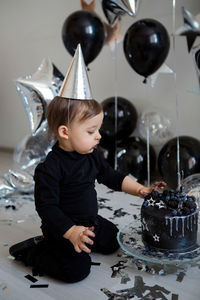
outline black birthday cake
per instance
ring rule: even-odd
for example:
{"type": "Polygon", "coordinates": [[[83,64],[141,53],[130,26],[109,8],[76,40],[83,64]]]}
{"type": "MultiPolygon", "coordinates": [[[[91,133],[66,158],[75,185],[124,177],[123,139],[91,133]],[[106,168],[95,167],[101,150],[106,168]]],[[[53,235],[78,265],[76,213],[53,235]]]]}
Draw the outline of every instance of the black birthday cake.
{"type": "Polygon", "coordinates": [[[183,252],[190,251],[196,247],[198,227],[198,208],[194,196],[189,196],[186,194],[181,192],[177,192],[173,190],[165,190],[161,193],[153,190],[152,193],[146,196],[142,205],[141,210],[142,239],[145,245],[149,247],[159,248],[160,250],[179,251],[183,252]]]}

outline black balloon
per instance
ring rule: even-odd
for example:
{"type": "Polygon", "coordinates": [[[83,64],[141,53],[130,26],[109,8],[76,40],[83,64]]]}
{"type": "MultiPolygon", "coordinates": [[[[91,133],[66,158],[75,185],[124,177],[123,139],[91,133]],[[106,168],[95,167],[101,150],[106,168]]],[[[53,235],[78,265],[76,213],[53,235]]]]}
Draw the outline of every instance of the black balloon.
{"type": "Polygon", "coordinates": [[[115,107],[116,109],[115,101],[115,97],[112,97],[105,100],[101,103],[103,108],[104,114],[104,118],[102,126],[100,132],[102,136],[101,142],[100,142],[103,147],[107,148],[113,147],[116,140],[121,140],[129,136],[133,131],[136,127],[137,121],[137,112],[134,106],[131,102],[124,98],[120,97],[117,98],[117,131],[115,125],[116,118],[115,107]]]}
{"type": "Polygon", "coordinates": [[[158,70],[165,60],[168,54],[170,46],[170,41],[168,33],[164,26],[159,22],[155,20],[151,19],[143,19],[133,24],[127,31],[124,38],[124,50],[125,56],[127,60],[133,69],[139,74],[146,78],[153,73],[158,70]]]}
{"type": "Polygon", "coordinates": [[[104,42],[104,26],[99,17],[93,12],[82,10],[80,11],[77,11],[71,14],[65,21],[63,25],[62,32],[62,38],[65,46],[69,53],[73,56],[78,45],[80,42],[86,66],[97,57],[101,50],[103,46],[104,42]]]}
{"type": "MultiPolygon", "coordinates": [[[[117,168],[119,171],[124,173],[133,175],[139,182],[144,182],[147,178],[147,146],[145,141],[138,137],[130,137],[125,140],[124,140],[117,145],[117,168]]],[[[149,156],[150,162],[150,171],[151,175],[155,170],[156,164],[156,156],[154,148],[150,145],[150,152],[149,156]]]]}
{"type": "Polygon", "coordinates": [[[200,72],[200,50],[199,48],[195,54],[195,62],[198,69],[200,72]]]}
{"type": "MultiPolygon", "coordinates": [[[[163,178],[163,179],[168,185],[174,189],[176,189],[178,184],[178,178],[177,171],[178,173],[177,162],[177,138],[173,138],[166,143],[160,151],[158,158],[158,167],[160,174],[163,178]]],[[[184,178],[195,173],[200,173],[200,141],[192,137],[186,136],[179,136],[180,154],[180,171],[183,172],[184,178]]]]}
{"type": "Polygon", "coordinates": [[[59,81],[63,81],[64,79],[64,75],[59,71],[57,67],[53,64],[53,74],[55,77],[56,82],[59,81]]]}
{"type": "Polygon", "coordinates": [[[113,1],[107,0],[103,0],[102,3],[102,5],[103,11],[109,23],[109,24],[113,25],[116,20],[119,19],[120,19],[120,17],[126,13],[126,12],[115,3],[113,1]]]}

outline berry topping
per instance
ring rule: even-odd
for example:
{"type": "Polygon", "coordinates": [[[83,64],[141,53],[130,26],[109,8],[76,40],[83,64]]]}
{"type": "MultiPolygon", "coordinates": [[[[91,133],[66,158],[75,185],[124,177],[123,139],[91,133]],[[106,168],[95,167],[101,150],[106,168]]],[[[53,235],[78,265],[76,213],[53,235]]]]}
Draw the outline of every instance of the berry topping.
{"type": "Polygon", "coordinates": [[[196,200],[194,196],[189,196],[183,192],[179,191],[171,190],[165,190],[161,193],[157,191],[153,190],[152,192],[145,197],[143,204],[145,207],[149,206],[149,202],[148,200],[152,199],[155,201],[150,205],[152,206],[153,205],[157,207],[157,208],[160,207],[159,204],[161,201],[166,205],[167,209],[173,210],[172,211],[172,215],[177,216],[188,215],[191,213],[195,212],[196,208],[197,210],[196,200]]]}

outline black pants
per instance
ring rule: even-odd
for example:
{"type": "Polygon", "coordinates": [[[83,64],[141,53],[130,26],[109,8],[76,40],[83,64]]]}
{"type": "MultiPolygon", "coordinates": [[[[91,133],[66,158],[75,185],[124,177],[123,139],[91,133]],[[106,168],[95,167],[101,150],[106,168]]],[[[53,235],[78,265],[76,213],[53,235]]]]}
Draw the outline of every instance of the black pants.
{"type": "MultiPolygon", "coordinates": [[[[90,255],[84,252],[78,253],[74,250],[72,243],[64,238],[60,240],[56,240],[48,238],[44,238],[44,240],[37,245],[35,250],[29,260],[32,263],[28,262],[33,266],[33,272],[39,273],[43,273],[50,276],[63,281],[70,283],[79,281],[87,277],[90,272],[91,264],[91,260],[90,255]]],[[[95,234],[94,243],[91,247],[92,252],[96,252],[104,254],[110,254],[116,251],[119,247],[118,243],[116,238],[118,230],[116,226],[111,222],[100,216],[98,216],[98,224],[95,229],[95,234]]]]}

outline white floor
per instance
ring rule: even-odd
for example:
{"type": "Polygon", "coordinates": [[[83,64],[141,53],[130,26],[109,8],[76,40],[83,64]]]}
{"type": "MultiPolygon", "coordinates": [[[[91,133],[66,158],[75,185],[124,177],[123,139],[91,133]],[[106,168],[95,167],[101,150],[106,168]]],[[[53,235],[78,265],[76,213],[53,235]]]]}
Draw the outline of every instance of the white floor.
{"type": "MultiPolygon", "coordinates": [[[[155,267],[156,273],[145,271],[145,264],[140,264],[131,257],[127,257],[121,249],[115,254],[106,256],[95,254],[91,254],[93,262],[99,262],[101,265],[93,266],[91,273],[86,279],[79,283],[73,284],[67,284],[57,281],[45,276],[41,277],[36,276],[37,282],[33,283],[24,277],[28,274],[31,274],[31,269],[12,259],[9,255],[8,249],[12,244],[30,237],[40,234],[40,221],[34,209],[34,203],[30,198],[23,198],[22,196],[12,201],[15,208],[6,208],[5,199],[0,199],[0,299],[4,300],[39,299],[48,300],[52,299],[59,300],[67,299],[70,300],[89,299],[94,300],[107,299],[111,300],[144,299],[200,300],[200,262],[186,269],[174,268],[173,272],[168,272],[163,274],[163,269],[155,267]],[[30,288],[30,286],[37,284],[48,284],[47,288],[30,288]]],[[[101,205],[99,211],[100,214],[110,219],[121,228],[126,224],[133,220],[133,215],[139,215],[140,209],[141,199],[117,192],[113,193],[103,186],[98,185],[97,190],[101,205]]],[[[12,168],[12,153],[0,152],[0,170],[1,174],[6,173],[9,168],[12,168]]]]}

